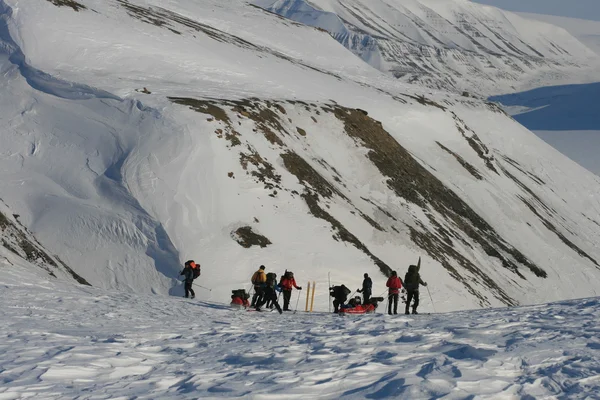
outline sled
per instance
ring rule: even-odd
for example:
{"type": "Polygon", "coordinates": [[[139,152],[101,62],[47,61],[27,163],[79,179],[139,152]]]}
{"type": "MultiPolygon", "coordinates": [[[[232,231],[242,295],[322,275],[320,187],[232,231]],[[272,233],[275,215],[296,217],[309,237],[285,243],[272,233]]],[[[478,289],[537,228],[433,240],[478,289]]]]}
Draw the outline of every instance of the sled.
{"type": "Polygon", "coordinates": [[[339,314],[361,314],[374,313],[376,308],[373,304],[368,304],[366,305],[358,305],[354,307],[344,308],[339,309],[339,314]]]}
{"type": "Polygon", "coordinates": [[[360,298],[358,297],[352,300],[355,300],[350,302],[349,301],[349,305],[343,306],[339,310],[339,314],[343,315],[346,314],[365,314],[374,313],[379,303],[385,299],[381,297],[372,297],[367,304],[360,304],[360,298]]]}

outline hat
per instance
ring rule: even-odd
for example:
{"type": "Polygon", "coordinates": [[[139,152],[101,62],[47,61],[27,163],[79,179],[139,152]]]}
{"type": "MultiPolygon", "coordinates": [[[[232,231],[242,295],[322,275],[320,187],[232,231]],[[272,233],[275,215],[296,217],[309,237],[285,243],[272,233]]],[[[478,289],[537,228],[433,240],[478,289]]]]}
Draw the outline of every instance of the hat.
{"type": "Polygon", "coordinates": [[[368,273],[364,273],[364,278],[367,278],[368,277],[368,273]]]}
{"type": "Polygon", "coordinates": [[[262,264],[259,268],[259,269],[264,270],[265,268],[264,264],[263,266],[262,264]]]}

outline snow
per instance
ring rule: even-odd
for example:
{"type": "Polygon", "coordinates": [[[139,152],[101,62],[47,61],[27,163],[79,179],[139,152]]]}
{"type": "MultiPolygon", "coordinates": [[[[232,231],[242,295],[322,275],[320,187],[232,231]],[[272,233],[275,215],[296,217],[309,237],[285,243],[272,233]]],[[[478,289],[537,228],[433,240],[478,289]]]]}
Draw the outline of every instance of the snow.
{"type": "MultiPolygon", "coordinates": [[[[518,305],[599,295],[600,179],[558,153],[525,128],[481,100],[431,90],[392,79],[359,59],[324,32],[278,17],[241,1],[193,0],[89,0],[82,11],[44,1],[0,0],[0,210],[8,216],[15,212],[50,254],[56,254],[94,287],[71,285],[65,269],[53,279],[47,270],[0,245],[0,398],[199,398],[230,397],[275,398],[386,398],[549,397],[592,398],[599,390],[598,298],[506,309],[492,308],[506,304],[499,290],[518,305]],[[341,238],[340,229],[311,213],[302,195],[317,190],[286,168],[285,156],[294,152],[335,192],[318,196],[318,206],[356,238],[369,252],[403,276],[409,264],[422,257],[421,273],[431,293],[422,291],[420,311],[441,314],[412,316],[370,315],[344,318],[328,314],[328,272],[332,282],[358,288],[365,272],[373,277],[375,296],[385,292],[385,278],[369,254],[341,238]],[[472,239],[483,232],[462,219],[459,224],[431,205],[439,193],[416,191],[422,203],[409,201],[391,189],[389,180],[370,158],[376,151],[349,134],[334,108],[344,113],[362,109],[396,141],[431,177],[428,183],[452,192],[497,234],[497,239],[548,273],[543,279],[513,257],[472,239]],[[249,276],[262,264],[279,275],[293,269],[299,285],[316,281],[315,314],[236,313],[227,304],[232,289],[249,288],[249,276]],[[203,266],[194,301],[184,300],[178,274],[183,261],[193,258],[203,266]],[[415,242],[413,232],[429,232],[437,245],[444,239],[458,256],[441,258],[415,242]],[[243,248],[233,239],[239,227],[248,227],[272,241],[270,246],[243,248]],[[211,101],[223,114],[210,115],[170,101],[169,96],[211,101]],[[273,121],[257,121],[228,101],[249,99],[273,121]],[[269,141],[261,123],[277,131],[269,141]],[[259,171],[269,165],[277,179],[259,171]],[[463,166],[470,165],[482,178],[477,178],[463,166]],[[514,260],[516,272],[503,264],[514,260]]],[[[526,30],[527,21],[456,1],[463,9],[511,20],[515,28],[538,39],[546,34],[572,44],[573,38],[544,24],[542,34],[526,30]]],[[[424,13],[421,4],[436,8],[438,17],[451,17],[448,3],[417,0],[410,2],[412,13],[424,13]]],[[[411,32],[430,38],[425,29],[411,32]]]]}
{"type": "Polygon", "coordinates": [[[337,40],[367,63],[387,74],[404,81],[446,90],[463,91],[485,96],[548,85],[592,82],[597,78],[600,58],[568,32],[553,25],[491,7],[460,0],[394,0],[390,1],[334,0],[255,0],[254,4],[296,21],[327,30],[337,40]]]}
{"type": "Polygon", "coordinates": [[[550,16],[556,16],[600,21],[600,6],[596,0],[577,0],[571,3],[560,0],[529,0],[525,1],[517,0],[472,0],[473,2],[490,5],[515,12],[532,13],[542,14],[550,16]]]}
{"type": "Polygon", "coordinates": [[[550,15],[546,15],[543,13],[517,13],[520,15],[529,19],[546,22],[562,28],[566,30],[589,48],[598,54],[600,54],[600,21],[576,18],[572,18],[550,15]]]}
{"type": "Polygon", "coordinates": [[[535,133],[547,143],[559,150],[562,153],[588,170],[600,176],[600,161],[597,155],[597,150],[600,145],[600,130],[589,130],[557,131],[536,130],[535,133]]]}
{"type": "MultiPolygon", "coordinates": [[[[32,272],[31,267],[0,248],[0,364],[0,399],[16,399],[34,397],[49,399],[77,398],[86,399],[105,398],[176,399],[251,397],[255,399],[294,398],[352,399],[373,398],[516,398],[548,398],[593,399],[600,390],[599,298],[507,309],[496,309],[413,316],[382,314],[382,305],[376,315],[344,316],[328,315],[322,307],[311,313],[252,313],[232,310],[221,302],[195,301],[74,286],[56,281],[50,282],[32,272]]],[[[423,295],[423,311],[429,310],[429,299],[423,295]]]]}

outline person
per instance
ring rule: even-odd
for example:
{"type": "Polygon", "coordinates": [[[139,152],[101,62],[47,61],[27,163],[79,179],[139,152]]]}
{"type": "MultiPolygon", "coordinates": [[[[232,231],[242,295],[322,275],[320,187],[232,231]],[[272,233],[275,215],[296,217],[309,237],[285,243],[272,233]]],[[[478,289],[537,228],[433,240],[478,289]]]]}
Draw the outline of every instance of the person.
{"type": "Polygon", "coordinates": [[[344,285],[340,286],[334,286],[330,287],[329,292],[330,290],[330,296],[334,298],[333,304],[334,306],[334,313],[338,313],[340,307],[344,305],[347,300],[348,295],[352,292],[344,285]]]}
{"type": "Polygon", "coordinates": [[[284,300],[283,311],[292,311],[289,309],[289,305],[291,298],[292,288],[296,288],[298,291],[303,289],[297,285],[294,276],[293,272],[287,270],[282,277],[279,284],[282,290],[284,300]]]}
{"type": "Polygon", "coordinates": [[[399,291],[402,287],[402,283],[401,279],[397,275],[397,271],[393,271],[387,282],[385,286],[389,288],[388,295],[388,314],[391,315],[392,313],[392,302],[393,304],[393,313],[397,314],[398,303],[399,295],[399,291]]]}
{"type": "Polygon", "coordinates": [[[200,265],[195,263],[193,260],[189,260],[184,264],[184,268],[179,275],[183,275],[185,279],[184,282],[185,298],[189,298],[191,293],[191,299],[195,299],[195,293],[192,287],[193,280],[199,275],[200,265]]]}
{"type": "Polygon", "coordinates": [[[256,311],[260,311],[261,307],[269,301],[273,304],[279,313],[282,314],[283,312],[277,300],[277,291],[282,291],[278,284],[277,286],[276,274],[271,272],[266,274],[266,279],[262,299],[261,301],[257,303],[255,307],[256,311]]]}
{"type": "Polygon", "coordinates": [[[266,279],[265,270],[265,266],[261,265],[257,271],[253,274],[251,278],[251,282],[254,287],[254,294],[251,303],[251,307],[255,307],[258,302],[262,301],[262,300],[266,279]]]}
{"type": "Polygon", "coordinates": [[[360,296],[356,296],[348,301],[348,306],[352,308],[356,307],[360,305],[361,305],[361,300],[360,296]]]}
{"type": "Polygon", "coordinates": [[[372,281],[370,277],[369,277],[367,273],[364,274],[364,279],[362,285],[362,289],[358,289],[357,292],[363,294],[363,304],[368,304],[371,296],[372,294],[372,281]]]}
{"type": "Polygon", "coordinates": [[[427,286],[427,283],[422,280],[419,273],[420,267],[415,265],[410,265],[407,273],[406,273],[404,282],[407,293],[407,298],[406,303],[405,314],[409,314],[409,309],[411,301],[414,299],[414,302],[412,306],[412,314],[418,314],[417,309],[419,302],[419,285],[427,286]]]}

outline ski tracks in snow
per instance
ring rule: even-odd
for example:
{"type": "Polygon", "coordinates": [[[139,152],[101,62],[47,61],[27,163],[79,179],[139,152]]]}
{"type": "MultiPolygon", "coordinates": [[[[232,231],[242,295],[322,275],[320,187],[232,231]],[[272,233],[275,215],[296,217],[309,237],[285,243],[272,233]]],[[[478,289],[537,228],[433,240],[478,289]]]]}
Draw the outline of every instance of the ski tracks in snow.
{"type": "Polygon", "coordinates": [[[600,312],[598,299],[573,301],[543,306],[413,316],[380,314],[342,317],[326,314],[251,313],[230,310],[227,305],[155,296],[107,292],[96,289],[61,286],[26,277],[24,285],[6,266],[0,277],[0,317],[4,322],[0,327],[0,399],[16,399],[37,396],[47,399],[133,398],[143,399],[240,397],[258,399],[293,398],[411,398],[466,398],[473,395],[512,398],[562,396],[573,398],[595,398],[600,390],[600,328],[596,325],[600,312]]]}

